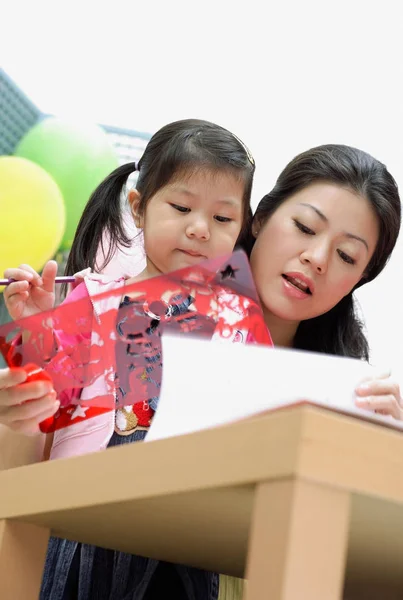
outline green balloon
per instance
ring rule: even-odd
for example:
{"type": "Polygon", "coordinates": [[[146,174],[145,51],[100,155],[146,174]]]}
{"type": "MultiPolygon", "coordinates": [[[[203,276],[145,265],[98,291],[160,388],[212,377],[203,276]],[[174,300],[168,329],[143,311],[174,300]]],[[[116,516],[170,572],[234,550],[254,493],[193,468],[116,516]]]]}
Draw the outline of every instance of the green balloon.
{"type": "Polygon", "coordinates": [[[79,220],[85,206],[94,190],[108,174],[112,172],[119,164],[117,155],[106,134],[101,127],[94,125],[72,123],[55,117],[48,117],[34,126],[20,141],[15,151],[15,155],[31,160],[47,171],[54,179],[62,192],[66,209],[66,228],[61,244],[61,249],[67,249],[71,246],[79,220]]]}

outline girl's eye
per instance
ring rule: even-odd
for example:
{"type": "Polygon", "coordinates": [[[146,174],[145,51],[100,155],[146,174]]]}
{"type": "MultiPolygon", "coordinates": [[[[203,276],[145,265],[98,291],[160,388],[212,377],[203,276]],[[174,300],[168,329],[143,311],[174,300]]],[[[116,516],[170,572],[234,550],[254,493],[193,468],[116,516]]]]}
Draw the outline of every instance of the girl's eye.
{"type": "Polygon", "coordinates": [[[171,203],[170,205],[176,210],[182,213],[186,213],[190,212],[190,209],[186,207],[179,205],[178,205],[171,203]]]}
{"type": "Polygon", "coordinates": [[[349,264],[354,265],[356,264],[356,260],[351,257],[342,251],[338,249],[338,253],[340,257],[344,262],[349,264]]]}
{"type": "Polygon", "coordinates": [[[214,218],[219,222],[224,223],[230,222],[233,220],[230,218],[218,215],[217,214],[214,218]]]}
{"type": "Polygon", "coordinates": [[[309,235],[315,235],[315,232],[309,228],[304,225],[300,222],[298,220],[294,219],[294,223],[299,230],[303,233],[309,235]]]}

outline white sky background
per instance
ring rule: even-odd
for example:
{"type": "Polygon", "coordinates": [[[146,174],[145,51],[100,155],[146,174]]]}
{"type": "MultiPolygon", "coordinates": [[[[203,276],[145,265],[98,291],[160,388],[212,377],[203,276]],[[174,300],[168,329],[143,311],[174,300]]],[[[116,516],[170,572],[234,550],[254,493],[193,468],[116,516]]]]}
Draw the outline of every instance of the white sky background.
{"type": "MultiPolygon", "coordinates": [[[[102,8],[99,2],[9,1],[2,8],[0,43],[0,64],[43,112],[152,132],[170,121],[190,117],[212,120],[232,130],[249,146],[257,162],[253,206],[272,187],[279,172],[294,155],[315,145],[326,143],[344,143],[362,148],[386,163],[403,192],[403,100],[402,96],[403,20],[398,17],[399,2],[392,0],[367,0],[270,2],[266,0],[226,1],[115,1],[102,8]]],[[[391,366],[400,380],[403,339],[403,312],[399,295],[403,250],[401,240],[394,256],[384,274],[358,294],[366,320],[374,362],[391,366]]]]}

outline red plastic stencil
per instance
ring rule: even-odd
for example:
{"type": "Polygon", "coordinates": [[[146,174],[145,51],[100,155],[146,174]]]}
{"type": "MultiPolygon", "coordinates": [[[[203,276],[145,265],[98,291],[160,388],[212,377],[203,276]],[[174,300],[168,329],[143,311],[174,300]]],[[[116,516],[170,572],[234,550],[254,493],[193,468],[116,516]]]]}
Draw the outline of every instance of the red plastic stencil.
{"type": "MultiPolygon", "coordinates": [[[[107,291],[89,298],[88,294],[77,300],[72,301],[75,294],[54,310],[5,325],[0,328],[0,349],[9,366],[23,366],[31,362],[42,369],[52,380],[62,406],[51,422],[43,425],[44,430],[53,431],[123,406],[135,405],[137,413],[146,421],[157,405],[162,375],[161,335],[165,332],[238,342],[273,345],[265,324],[246,255],[240,250],[228,257],[211,260],[164,275],[125,286],[104,285],[107,291]],[[22,331],[30,333],[24,337],[24,344],[20,343],[22,331]]],[[[90,279],[87,284],[89,288],[94,284],[90,279]]]]}

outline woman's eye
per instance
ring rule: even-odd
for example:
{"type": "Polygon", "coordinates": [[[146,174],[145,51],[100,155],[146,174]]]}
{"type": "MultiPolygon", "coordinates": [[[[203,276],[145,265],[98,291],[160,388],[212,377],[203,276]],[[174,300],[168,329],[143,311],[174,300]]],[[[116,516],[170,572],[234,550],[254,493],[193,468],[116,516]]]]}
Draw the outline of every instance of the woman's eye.
{"type": "Polygon", "coordinates": [[[178,205],[171,203],[170,205],[176,210],[182,213],[186,213],[190,212],[190,209],[187,207],[183,207],[185,206],[178,205]]]}
{"type": "Polygon", "coordinates": [[[309,235],[315,235],[315,232],[309,228],[304,225],[300,222],[298,220],[294,219],[294,223],[299,230],[303,233],[309,235]]]}
{"type": "Polygon", "coordinates": [[[232,219],[230,218],[218,215],[217,214],[214,218],[219,222],[226,223],[232,221],[232,219]]]}
{"type": "Polygon", "coordinates": [[[338,249],[338,253],[340,257],[344,262],[349,264],[354,265],[356,264],[356,260],[351,257],[342,251],[338,249]]]}

